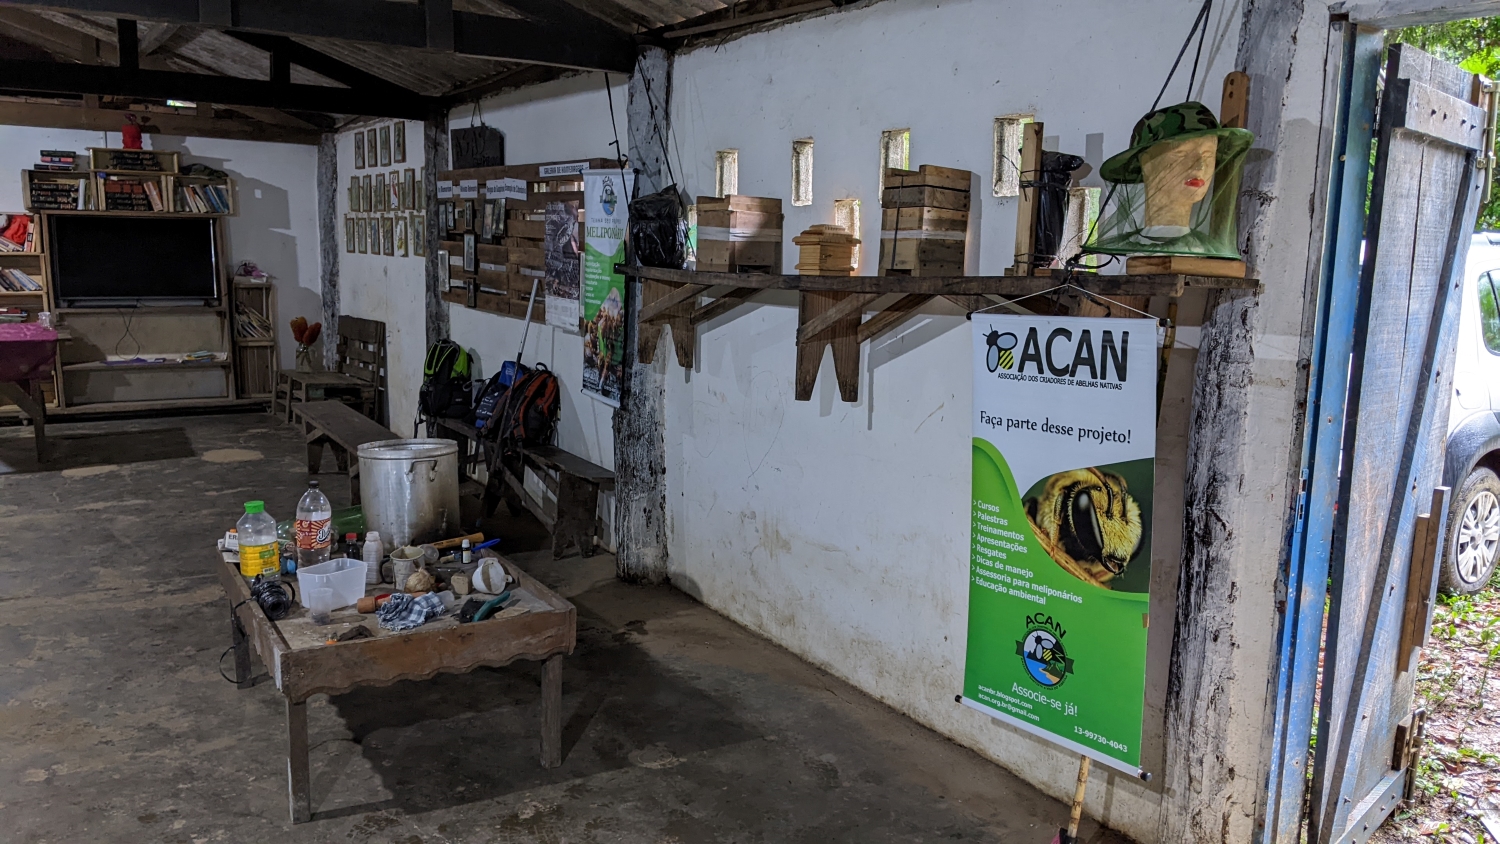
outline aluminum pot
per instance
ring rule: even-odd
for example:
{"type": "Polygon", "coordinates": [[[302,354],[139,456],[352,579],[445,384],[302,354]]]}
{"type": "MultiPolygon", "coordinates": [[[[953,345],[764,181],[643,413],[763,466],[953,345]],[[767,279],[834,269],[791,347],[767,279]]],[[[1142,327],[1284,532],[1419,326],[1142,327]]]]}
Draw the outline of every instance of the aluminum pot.
{"type": "Polygon", "coordinates": [[[457,533],[460,527],[458,479],[458,443],[445,439],[395,439],[364,444],[357,448],[362,505],[367,528],[391,539],[393,547],[436,541],[457,533]]]}

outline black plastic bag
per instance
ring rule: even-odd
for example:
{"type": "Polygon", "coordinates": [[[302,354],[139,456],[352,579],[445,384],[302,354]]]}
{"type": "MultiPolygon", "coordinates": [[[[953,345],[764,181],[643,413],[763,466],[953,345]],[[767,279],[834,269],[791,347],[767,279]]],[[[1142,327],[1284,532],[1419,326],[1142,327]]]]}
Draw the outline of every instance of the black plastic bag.
{"type": "Polygon", "coordinates": [[[1066,220],[1068,190],[1073,172],[1085,163],[1083,158],[1074,155],[1044,150],[1042,154],[1039,180],[1036,185],[1038,209],[1034,246],[1034,267],[1045,267],[1050,265],[1062,243],[1063,232],[1066,220]]]}
{"type": "Polygon", "coordinates": [[[658,192],[633,200],[629,207],[629,221],[631,248],[636,261],[640,266],[677,269],[686,269],[688,228],[683,200],[674,184],[658,192]]]}

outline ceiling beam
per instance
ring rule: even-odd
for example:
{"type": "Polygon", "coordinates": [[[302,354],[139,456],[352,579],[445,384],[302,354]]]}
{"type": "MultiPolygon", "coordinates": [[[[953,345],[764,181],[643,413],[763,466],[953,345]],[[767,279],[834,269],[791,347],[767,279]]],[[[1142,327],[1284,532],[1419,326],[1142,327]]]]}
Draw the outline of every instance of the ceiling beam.
{"type": "Polygon", "coordinates": [[[117,23],[117,64],[119,68],[126,70],[138,70],[140,66],[139,33],[137,20],[129,19],[119,19],[117,23]]]}
{"type": "Polygon", "coordinates": [[[0,101],[0,124],[108,132],[118,132],[127,114],[150,118],[141,128],[148,134],[172,135],[305,144],[318,144],[322,134],[321,130],[265,123],[261,121],[186,115],[146,114],[131,111],[49,103],[0,101]]]}
{"type": "MultiPolygon", "coordinates": [[[[441,20],[429,27],[427,15],[452,0],[429,0],[420,4],[398,3],[381,0],[0,0],[0,5],[37,8],[302,37],[314,37],[427,49],[430,38],[446,44],[441,20]]],[[[559,0],[508,0],[507,5],[528,16],[522,20],[453,10],[446,18],[452,29],[452,51],[456,54],[590,70],[632,72],[636,54],[634,38],[604,21],[559,0]]]]}
{"type": "Polygon", "coordinates": [[[184,28],[174,24],[157,24],[139,38],[139,55],[145,57],[157,51],[179,32],[184,28]]]}
{"type": "Polygon", "coordinates": [[[298,84],[281,84],[235,77],[153,70],[126,70],[120,68],[7,60],[0,62],[0,85],[9,90],[74,95],[89,94],[136,97],[147,99],[175,99],[219,104],[424,120],[436,108],[436,101],[414,96],[399,98],[352,89],[298,84]]]}
{"type": "Polygon", "coordinates": [[[406,97],[413,96],[414,92],[374,74],[339,60],[316,49],[282,36],[231,30],[225,34],[244,43],[269,53],[282,52],[290,62],[341,84],[371,92],[383,92],[390,96],[406,97]]]}

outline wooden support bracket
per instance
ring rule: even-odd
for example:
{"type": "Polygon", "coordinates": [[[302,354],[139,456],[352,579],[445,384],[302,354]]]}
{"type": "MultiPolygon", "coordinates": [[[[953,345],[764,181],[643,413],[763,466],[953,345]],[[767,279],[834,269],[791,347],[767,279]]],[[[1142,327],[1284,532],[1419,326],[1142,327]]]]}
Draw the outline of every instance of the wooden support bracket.
{"type": "Polygon", "coordinates": [[[708,288],[695,284],[676,284],[653,280],[642,280],[642,307],[640,315],[637,348],[637,359],[644,364],[652,363],[663,329],[670,327],[679,365],[690,369],[693,365],[695,335],[691,320],[696,306],[696,299],[708,288]]]}
{"type": "Polygon", "coordinates": [[[863,307],[878,297],[873,294],[821,291],[803,291],[800,296],[796,365],[795,400],[810,401],[825,347],[832,345],[835,375],[843,402],[855,402],[858,398],[858,370],[860,358],[858,333],[863,307]]]}

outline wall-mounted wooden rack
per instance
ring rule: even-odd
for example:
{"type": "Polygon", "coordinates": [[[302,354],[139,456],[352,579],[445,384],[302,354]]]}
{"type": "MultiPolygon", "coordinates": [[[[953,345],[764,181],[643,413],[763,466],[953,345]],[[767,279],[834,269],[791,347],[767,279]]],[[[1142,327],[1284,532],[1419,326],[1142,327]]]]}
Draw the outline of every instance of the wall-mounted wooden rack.
{"type": "MultiPolygon", "coordinates": [[[[643,281],[637,356],[642,363],[652,362],[664,326],[670,326],[680,366],[692,367],[695,326],[728,313],[762,290],[794,290],[800,292],[796,393],[797,400],[810,400],[825,346],[833,345],[835,373],[844,402],[858,400],[859,345],[904,322],[916,309],[933,298],[943,297],[969,312],[996,306],[990,295],[1012,300],[1060,286],[1062,275],[920,277],[898,276],[826,276],[704,272],[618,265],[616,271],[643,281]],[[876,301],[892,293],[900,297],[876,309],[876,301]],[[876,311],[865,319],[866,310],[876,311]]],[[[1099,296],[1158,296],[1176,299],[1189,290],[1258,292],[1261,284],[1255,279],[1175,275],[1091,275],[1075,279],[1073,283],[1099,296]]]]}

